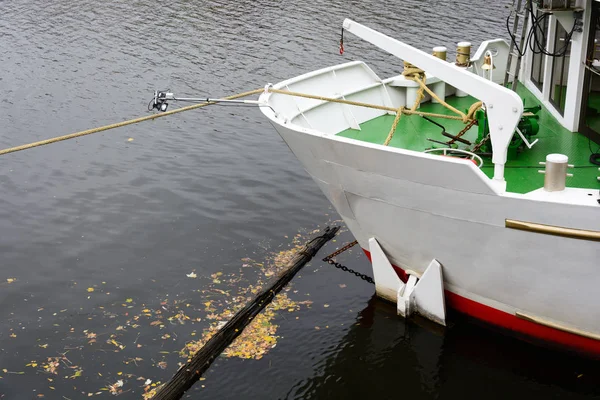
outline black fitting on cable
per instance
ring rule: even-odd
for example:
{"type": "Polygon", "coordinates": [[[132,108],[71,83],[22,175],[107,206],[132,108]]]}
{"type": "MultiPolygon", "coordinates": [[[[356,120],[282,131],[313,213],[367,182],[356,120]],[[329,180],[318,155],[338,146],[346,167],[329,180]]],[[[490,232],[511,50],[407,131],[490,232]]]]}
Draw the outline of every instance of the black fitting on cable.
{"type": "Polygon", "coordinates": [[[169,91],[155,91],[154,93],[154,97],[150,102],[148,106],[148,111],[151,111],[155,109],[159,111],[163,112],[167,111],[168,106],[167,97],[167,92],[169,91]]]}

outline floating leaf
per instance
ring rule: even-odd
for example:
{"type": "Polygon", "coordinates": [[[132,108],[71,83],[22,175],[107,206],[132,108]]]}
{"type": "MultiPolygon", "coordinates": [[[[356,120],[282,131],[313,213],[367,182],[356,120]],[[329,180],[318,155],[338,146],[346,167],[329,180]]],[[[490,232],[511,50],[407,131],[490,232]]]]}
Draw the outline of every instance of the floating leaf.
{"type": "Polygon", "coordinates": [[[80,369],[78,370],[76,370],[74,374],[70,376],[69,375],[69,379],[74,379],[81,376],[82,375],[82,371],[84,370],[80,369]]]}

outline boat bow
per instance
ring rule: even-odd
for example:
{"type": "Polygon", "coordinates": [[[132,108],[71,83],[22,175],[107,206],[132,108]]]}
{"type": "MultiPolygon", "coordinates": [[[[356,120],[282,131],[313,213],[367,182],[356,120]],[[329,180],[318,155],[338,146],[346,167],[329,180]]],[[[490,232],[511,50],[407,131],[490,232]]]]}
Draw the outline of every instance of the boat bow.
{"type": "Polygon", "coordinates": [[[440,59],[349,19],[345,19],[343,25],[344,29],[401,59],[408,61],[422,70],[435,72],[436,77],[480,100],[485,104],[489,122],[490,136],[493,148],[494,177],[493,182],[497,190],[503,193],[506,189],[506,182],[504,178],[504,166],[507,160],[508,148],[523,112],[523,103],[520,97],[512,91],[470,72],[466,69],[440,59]]]}

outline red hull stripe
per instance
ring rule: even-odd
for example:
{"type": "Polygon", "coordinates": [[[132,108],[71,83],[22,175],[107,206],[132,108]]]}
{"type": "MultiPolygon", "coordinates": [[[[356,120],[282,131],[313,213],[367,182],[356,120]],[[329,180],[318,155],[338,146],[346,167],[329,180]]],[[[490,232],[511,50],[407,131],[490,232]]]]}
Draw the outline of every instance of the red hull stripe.
{"type": "MultiPolygon", "coordinates": [[[[535,341],[540,341],[589,356],[594,357],[600,357],[600,341],[559,330],[532,322],[521,319],[513,315],[474,301],[449,291],[445,289],[446,304],[451,308],[472,317],[507,330],[518,336],[524,336],[535,341]]],[[[402,281],[406,282],[407,278],[406,272],[393,264],[395,270],[402,281]]],[[[369,251],[362,249],[370,260],[371,260],[369,251]]]]}

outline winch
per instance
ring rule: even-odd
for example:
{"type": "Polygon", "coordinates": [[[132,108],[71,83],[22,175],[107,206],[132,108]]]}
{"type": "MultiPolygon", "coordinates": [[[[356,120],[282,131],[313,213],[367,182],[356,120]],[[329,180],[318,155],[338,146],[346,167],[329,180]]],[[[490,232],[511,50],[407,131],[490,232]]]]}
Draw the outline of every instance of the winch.
{"type": "MultiPolygon", "coordinates": [[[[536,114],[541,110],[541,106],[537,106],[525,108],[523,115],[520,120],[508,148],[507,158],[516,158],[518,154],[524,151],[525,147],[531,148],[539,139],[532,140],[533,136],[536,136],[539,131],[539,115],[536,114]]],[[[477,111],[476,116],[478,124],[478,137],[476,141],[480,153],[492,153],[492,146],[491,141],[487,140],[489,133],[489,126],[485,111],[482,109],[477,111]]]]}

